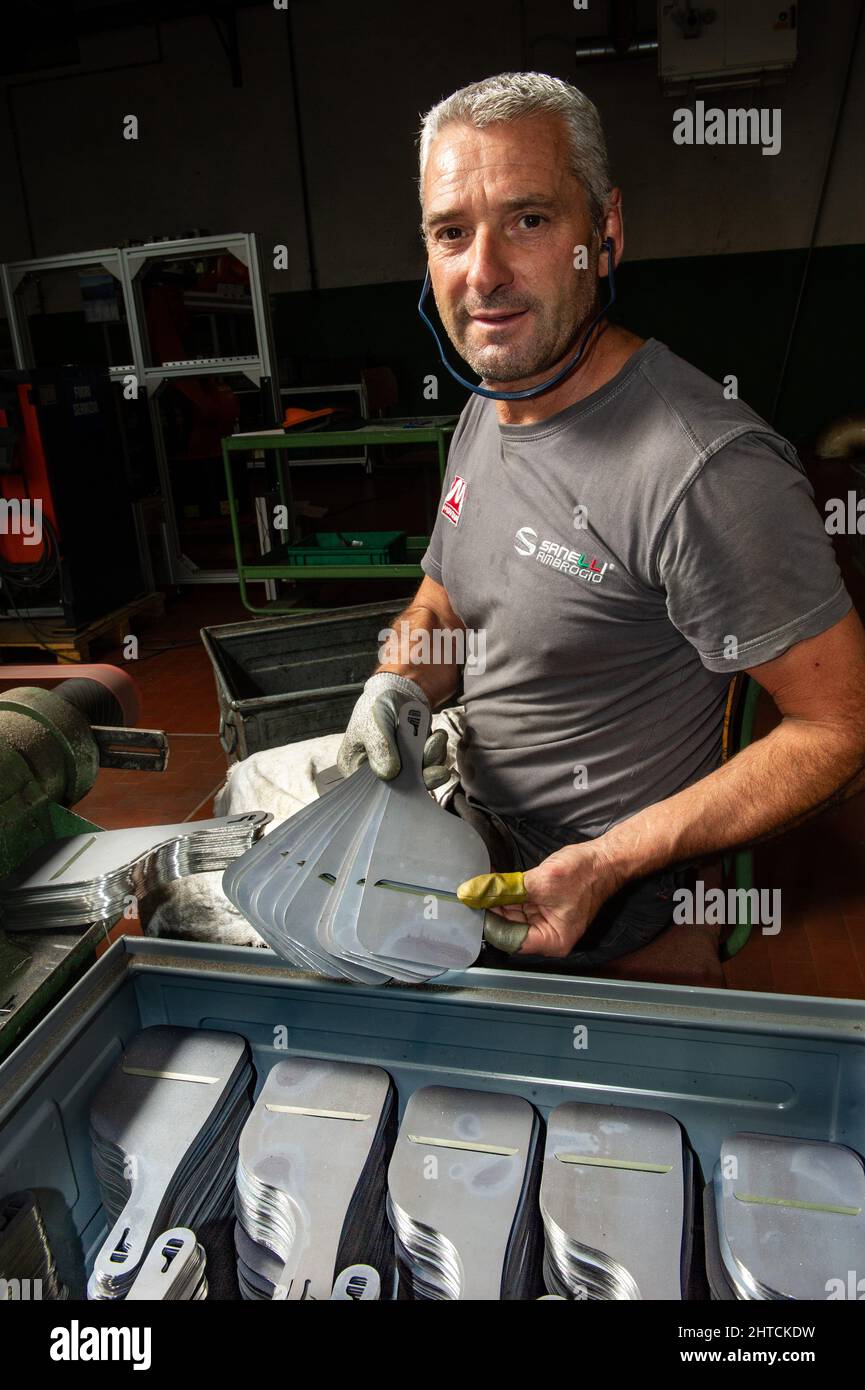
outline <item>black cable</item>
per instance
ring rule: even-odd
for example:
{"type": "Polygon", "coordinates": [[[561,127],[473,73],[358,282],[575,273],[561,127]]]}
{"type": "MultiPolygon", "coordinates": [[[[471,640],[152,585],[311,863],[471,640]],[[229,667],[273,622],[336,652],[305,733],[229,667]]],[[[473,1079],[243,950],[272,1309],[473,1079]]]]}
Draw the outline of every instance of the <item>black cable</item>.
{"type": "Polygon", "coordinates": [[[36,645],[50,656],[54,662],[61,664],[75,664],[72,659],[64,656],[49,644],[51,640],[51,634],[41,632],[34,622],[20,610],[16,603],[14,594],[9,587],[8,579],[5,583],[10,607],[17,621],[30,632],[31,636],[35,638],[36,645]]]}
{"type": "Polygon", "coordinates": [[[299,90],[294,31],[292,21],[290,0],[286,12],[286,30],[289,59],[289,70],[292,98],[293,115],[295,124],[299,187],[308,262],[308,270],[311,290],[319,291],[319,280],[310,201],[309,184],[301,104],[299,90]]]}
{"type": "Polygon", "coordinates": [[[47,516],[42,516],[42,552],[39,558],[31,563],[9,561],[0,556],[0,578],[18,589],[37,589],[43,587],[58,574],[60,566],[60,551],[58,534],[47,516]]]}
{"type": "Polygon", "coordinates": [[[43,632],[22,612],[22,601],[25,605],[30,592],[42,588],[56,576],[60,567],[58,537],[48,518],[43,518],[43,552],[39,560],[30,564],[8,562],[0,556],[0,581],[10,607],[16,618],[35,639],[39,647],[59,659],[49,644],[51,635],[43,632]]]}
{"type": "Polygon", "coordinates": [[[812,255],[816,241],[835,157],[838,135],[847,101],[853,68],[857,52],[865,7],[865,0],[861,0],[848,52],[847,64],[831,138],[822,182],[813,220],[811,232],[777,386],[769,419],[771,424],[775,425],[782,395],[786,382],[793,343],[798,325],[807,282],[809,278],[812,255]]]}
{"type": "MultiPolygon", "coordinates": [[[[0,554],[0,578],[15,588],[23,589],[44,587],[58,573],[60,566],[60,552],[59,537],[49,518],[41,512],[40,502],[41,552],[38,559],[30,563],[22,561],[8,561],[0,554]]],[[[26,469],[15,469],[22,481],[23,495],[20,499],[3,499],[9,502],[15,500],[33,502],[26,473],[26,469]]]]}

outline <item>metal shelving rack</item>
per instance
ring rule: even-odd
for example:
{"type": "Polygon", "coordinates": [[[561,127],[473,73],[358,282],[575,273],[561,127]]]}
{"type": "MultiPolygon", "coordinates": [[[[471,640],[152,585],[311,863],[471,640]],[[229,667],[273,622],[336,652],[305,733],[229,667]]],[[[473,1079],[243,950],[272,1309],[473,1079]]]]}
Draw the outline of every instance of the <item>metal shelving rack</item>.
{"type": "MultiPolygon", "coordinates": [[[[167,382],[181,378],[242,373],[262,394],[270,419],[263,420],[263,429],[280,419],[279,389],[274,372],[275,359],[268,297],[265,290],[260,246],[255,233],[233,234],[151,242],[130,247],[71,253],[0,265],[0,283],[5,301],[16,366],[20,371],[36,368],[27,319],[19,298],[20,286],[29,275],[61,270],[103,270],[117,279],[123,298],[132,362],[107,366],[111,379],[120,382],[133,375],[147,399],[165,516],[166,557],[171,583],[235,583],[237,576],[233,570],[199,570],[187,563],[181,552],[170,470],[166,449],[158,397],[167,382]],[[141,288],[143,272],[156,261],[200,258],[225,253],[233,256],[248,268],[251,305],[257,352],[235,356],[221,356],[155,363],[150,350],[141,288]]],[[[237,307],[233,300],[225,300],[226,307],[237,307]]]]}
{"type": "Polygon", "coordinates": [[[158,470],[168,523],[170,579],[176,583],[233,583],[237,578],[233,570],[199,570],[189,566],[182,554],[178,533],[169,462],[167,457],[158,394],[170,380],[193,376],[214,376],[240,372],[268,399],[272,424],[279,419],[278,383],[274,374],[274,352],[268,299],[264,289],[259,243],[254,233],[235,234],[155,242],[124,249],[120,255],[136,373],[147,394],[158,470]],[[255,354],[191,359],[155,364],[149,347],[140,278],[147,267],[160,260],[192,259],[222,253],[234,255],[249,271],[251,304],[257,349],[255,354]]]}
{"type": "MultiPolygon", "coordinates": [[[[20,310],[19,291],[24,281],[31,275],[67,270],[102,270],[114,277],[123,290],[124,284],[122,254],[119,248],[109,248],[0,264],[0,277],[14,355],[16,369],[23,371],[34,369],[38,365],[34,356],[27,315],[20,310]]],[[[109,366],[109,372],[114,380],[135,371],[134,363],[109,366]]],[[[127,302],[127,323],[131,346],[132,332],[127,302]]]]}
{"type": "MultiPolygon", "coordinates": [[[[15,369],[24,372],[37,369],[37,363],[29,327],[29,318],[20,301],[20,291],[31,276],[67,271],[103,271],[114,278],[121,290],[126,310],[126,329],[132,355],[132,333],[121,252],[119,248],[99,249],[0,264],[0,288],[5,306],[15,369]]],[[[133,506],[133,519],[145,588],[149,591],[155,588],[153,568],[141,517],[137,508],[133,506]]],[[[109,364],[107,370],[111,381],[121,383],[136,372],[135,362],[109,364]]],[[[171,553],[165,537],[166,558],[171,553]]]]}

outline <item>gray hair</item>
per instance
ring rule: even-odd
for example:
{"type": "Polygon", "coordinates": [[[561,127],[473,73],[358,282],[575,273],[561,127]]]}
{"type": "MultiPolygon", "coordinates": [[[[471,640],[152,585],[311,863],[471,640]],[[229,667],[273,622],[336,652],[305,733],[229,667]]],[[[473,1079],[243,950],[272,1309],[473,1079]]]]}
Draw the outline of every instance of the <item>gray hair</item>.
{"type": "Polygon", "coordinates": [[[481,130],[491,124],[508,122],[538,114],[555,114],[563,120],[569,140],[571,171],[583,186],[588,198],[593,225],[600,224],[611,189],[606,142],[597,108],[587,96],[571,84],[547,74],[535,72],[502,73],[466,86],[432,107],[423,118],[419,139],[420,179],[422,183],[431,143],[447,123],[460,121],[481,130]]]}

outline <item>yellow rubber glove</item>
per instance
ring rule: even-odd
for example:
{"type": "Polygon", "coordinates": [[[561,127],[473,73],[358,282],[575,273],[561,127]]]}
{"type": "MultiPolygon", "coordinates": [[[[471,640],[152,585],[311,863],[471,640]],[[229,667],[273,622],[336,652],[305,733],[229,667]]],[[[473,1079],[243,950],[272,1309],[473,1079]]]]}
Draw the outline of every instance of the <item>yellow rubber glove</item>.
{"type": "Polygon", "coordinates": [[[524,876],[522,872],[482,874],[465,881],[456,889],[458,899],[468,907],[477,909],[521,904],[526,901],[527,893],[524,884],[524,876]]]}
{"type": "MultiPolygon", "coordinates": [[[[460,884],[457,889],[457,898],[468,907],[478,909],[516,905],[527,901],[523,872],[481,874],[460,884]]],[[[522,946],[528,931],[528,923],[512,922],[488,913],[485,917],[483,938],[491,945],[508,954],[515,954],[522,946]]]]}

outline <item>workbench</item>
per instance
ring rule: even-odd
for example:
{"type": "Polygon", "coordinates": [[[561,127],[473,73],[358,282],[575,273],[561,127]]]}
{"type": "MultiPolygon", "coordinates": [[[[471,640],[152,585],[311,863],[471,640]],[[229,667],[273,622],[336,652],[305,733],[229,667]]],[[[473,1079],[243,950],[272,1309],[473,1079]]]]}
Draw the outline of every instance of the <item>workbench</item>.
{"type": "Polygon", "coordinates": [[[289,542],[279,545],[252,561],[244,559],[232,465],[237,454],[271,450],[275,453],[277,483],[280,502],[289,518],[294,518],[290,482],[291,451],[307,454],[311,450],[338,447],[393,446],[397,444],[436,444],[440,479],[444,479],[448,444],[457,422],[457,416],[424,417],[424,423],[417,424],[405,419],[378,421],[355,429],[294,433],[275,431],[230,436],[222,441],[222,451],[230,521],[235,552],[241,599],[250,613],[271,615],[281,611],[304,612],[294,604],[271,603],[261,607],[250,600],[248,583],[275,580],[419,579],[424,575],[419,562],[428,544],[428,536],[407,536],[407,561],[400,563],[353,566],[329,564],[311,566],[292,563],[287,551],[289,542]]]}

